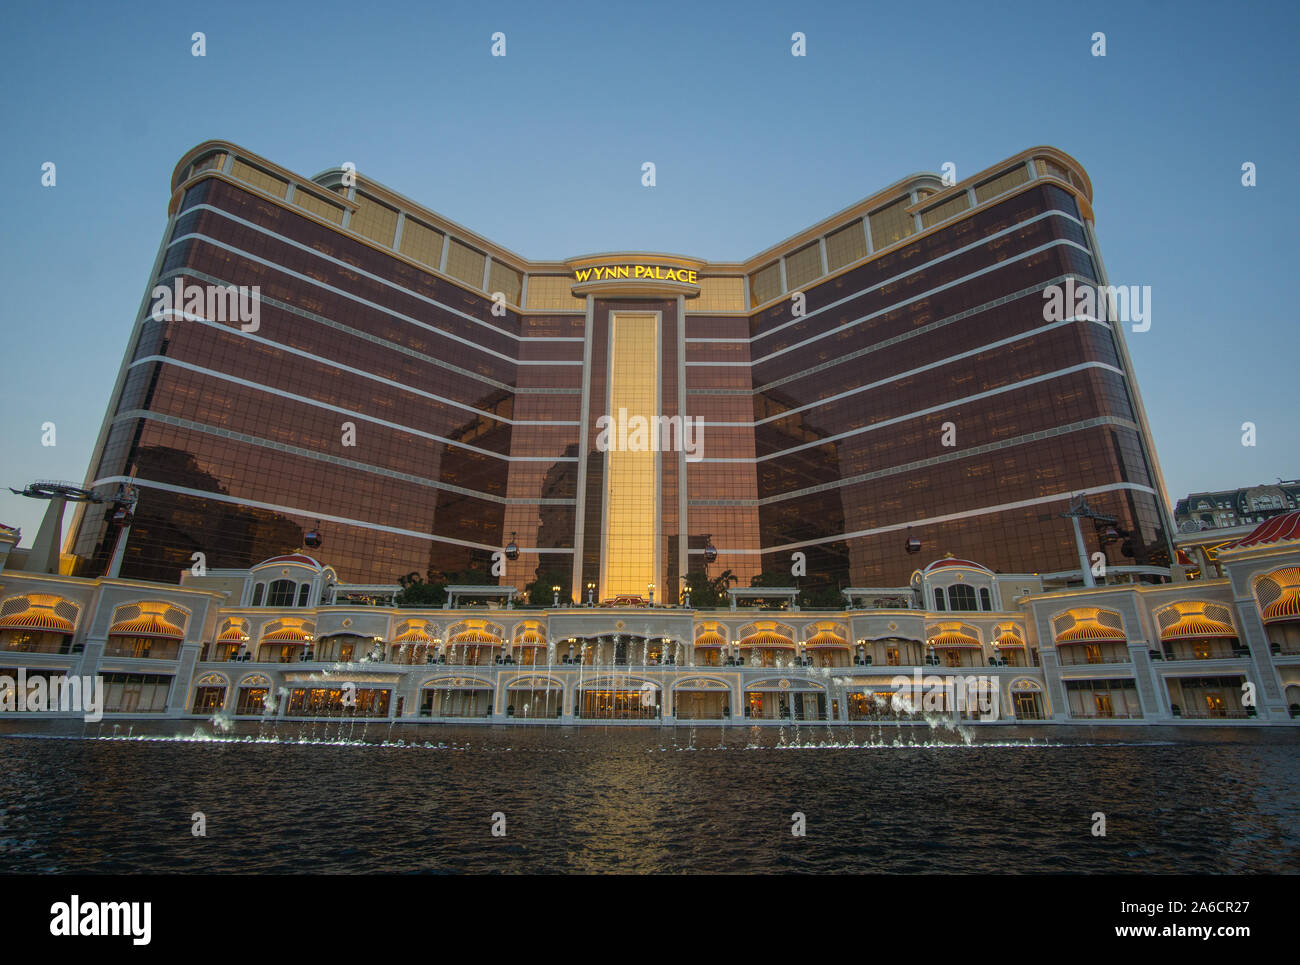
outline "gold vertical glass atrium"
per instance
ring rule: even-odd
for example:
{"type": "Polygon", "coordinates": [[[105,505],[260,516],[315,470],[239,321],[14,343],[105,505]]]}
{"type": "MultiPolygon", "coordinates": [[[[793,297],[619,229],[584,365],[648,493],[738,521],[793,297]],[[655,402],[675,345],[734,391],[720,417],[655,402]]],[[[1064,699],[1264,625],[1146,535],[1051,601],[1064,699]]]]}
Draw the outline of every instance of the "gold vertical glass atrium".
{"type": "Polygon", "coordinates": [[[612,422],[606,459],[606,484],[600,597],[604,599],[619,595],[646,596],[648,584],[656,583],[659,539],[658,447],[650,439],[659,410],[659,386],[658,315],[643,313],[615,313],[611,315],[611,353],[609,373],[609,412],[612,422]],[[645,420],[646,429],[637,434],[631,431],[635,416],[645,420]]]}

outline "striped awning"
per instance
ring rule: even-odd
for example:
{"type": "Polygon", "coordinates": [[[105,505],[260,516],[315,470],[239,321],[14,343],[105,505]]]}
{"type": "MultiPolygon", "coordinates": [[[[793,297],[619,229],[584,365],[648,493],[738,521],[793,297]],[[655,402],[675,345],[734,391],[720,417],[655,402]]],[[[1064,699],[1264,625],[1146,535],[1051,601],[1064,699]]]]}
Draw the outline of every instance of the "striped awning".
{"type": "Polygon", "coordinates": [[[958,630],[948,629],[929,639],[928,643],[936,648],[981,648],[981,642],[976,638],[958,630]]]}
{"type": "Polygon", "coordinates": [[[530,627],[522,633],[516,643],[516,647],[531,648],[545,647],[546,643],[545,639],[539,631],[530,627]]]}
{"type": "Polygon", "coordinates": [[[1082,621],[1056,635],[1055,641],[1057,645],[1068,644],[1088,644],[1111,643],[1123,644],[1127,642],[1120,631],[1094,622],[1082,621]]]}
{"type": "Polygon", "coordinates": [[[1232,625],[1211,618],[1202,613],[1195,612],[1181,614],[1178,620],[1160,632],[1160,640],[1171,641],[1184,639],[1215,638],[1236,638],[1237,634],[1232,625]]]}
{"type": "Polygon", "coordinates": [[[1004,630],[998,636],[994,642],[996,648],[1016,648],[1025,649],[1025,641],[1012,632],[1004,630]]]}
{"type": "Polygon", "coordinates": [[[826,647],[847,648],[848,644],[846,640],[829,630],[821,630],[805,642],[805,647],[810,647],[817,648],[826,647]]]}
{"type": "Polygon", "coordinates": [[[455,634],[448,643],[455,645],[474,645],[503,646],[502,639],[489,631],[482,629],[470,629],[455,634]]]}
{"type": "Polygon", "coordinates": [[[109,629],[109,635],[152,637],[181,640],[185,636],[182,628],[166,620],[158,613],[146,612],[135,618],[114,623],[109,629]]]}
{"type": "Polygon", "coordinates": [[[47,605],[32,603],[27,610],[0,618],[0,629],[21,629],[70,634],[74,632],[73,622],[55,612],[53,605],[47,605]]]}
{"type": "Polygon", "coordinates": [[[794,649],[794,643],[789,637],[770,631],[760,631],[742,639],[738,645],[742,648],[761,648],[794,649]]]}
{"type": "Polygon", "coordinates": [[[232,625],[221,632],[217,638],[218,642],[244,642],[248,639],[247,635],[241,627],[236,625],[232,625]]]}
{"type": "Polygon", "coordinates": [[[1300,586],[1283,586],[1281,596],[1262,610],[1262,619],[1264,623],[1284,622],[1300,620],[1300,586]]]}
{"type": "Polygon", "coordinates": [[[721,647],[725,645],[725,640],[721,634],[714,630],[705,630],[696,638],[694,646],[699,647],[721,647]]]}
{"type": "Polygon", "coordinates": [[[427,627],[421,626],[413,626],[404,631],[395,638],[394,643],[415,644],[429,644],[433,643],[433,639],[429,633],[427,627]]]}
{"type": "Polygon", "coordinates": [[[287,626],[268,633],[262,637],[261,643],[286,643],[290,644],[310,642],[311,636],[304,628],[295,626],[287,626]]]}

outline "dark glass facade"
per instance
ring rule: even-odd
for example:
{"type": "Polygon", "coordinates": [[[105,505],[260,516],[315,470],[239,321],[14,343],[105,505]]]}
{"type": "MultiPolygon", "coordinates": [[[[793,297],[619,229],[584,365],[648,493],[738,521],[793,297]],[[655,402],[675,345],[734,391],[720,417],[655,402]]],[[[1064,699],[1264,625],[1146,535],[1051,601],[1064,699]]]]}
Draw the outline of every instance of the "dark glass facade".
{"type": "MultiPolygon", "coordinates": [[[[1114,565],[1168,565],[1168,512],[1116,325],[1090,320],[1044,321],[1042,288],[1068,280],[1103,284],[1075,175],[1011,180],[1011,190],[828,273],[806,240],[791,244],[786,269],[807,300],[800,313],[789,294],[742,311],[695,308],[692,296],[602,293],[538,308],[520,294],[504,307],[468,281],[480,265],[422,267],[385,248],[234,179],[201,159],[180,184],[155,284],[259,286],[260,326],[251,333],[222,320],[142,315],[89,479],[103,493],[133,473],[140,495],[122,574],[172,582],[200,551],[209,567],[242,567],[300,546],[306,529],[321,532],[324,556],[348,582],[390,583],[408,571],[486,569],[511,536],[522,550],[498,578],[522,587],[544,572],[582,596],[587,583],[601,585],[610,463],[597,446],[597,420],[608,411],[611,318],[624,312],[655,315],[660,414],[703,419],[701,461],[665,452],[657,463],[659,540],[648,564],[663,598],[676,599],[679,574],[702,567],[706,533],[719,553],[711,573],[730,568],[744,584],[764,570],[789,575],[794,551],[807,555],[806,588],[905,584],[918,561],[903,551],[908,528],[926,545],[923,561],[948,552],[1006,572],[1071,570],[1079,566],[1072,528],[1059,514],[1077,491],[1133,537],[1104,548],[1114,565]]],[[[92,573],[104,570],[118,532],[105,510],[91,505],[80,518],[74,549],[92,573]]],[[[566,268],[522,263],[508,267],[538,289],[566,268]]],[[[843,221],[825,223],[826,244],[845,250],[843,221]]],[[[763,292],[783,282],[767,270],[763,292]]]]}

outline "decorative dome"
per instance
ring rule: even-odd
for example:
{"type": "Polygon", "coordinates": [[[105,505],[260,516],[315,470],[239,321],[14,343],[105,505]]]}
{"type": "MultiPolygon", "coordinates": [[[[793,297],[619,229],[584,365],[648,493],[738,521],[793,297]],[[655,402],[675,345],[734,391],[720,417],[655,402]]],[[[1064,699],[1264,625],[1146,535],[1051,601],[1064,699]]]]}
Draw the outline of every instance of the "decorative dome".
{"type": "Polygon", "coordinates": [[[324,568],[322,564],[313,558],[304,554],[296,553],[269,558],[251,568],[256,569],[269,565],[282,564],[292,564],[306,566],[319,570],[324,568]]]}
{"type": "Polygon", "coordinates": [[[977,570],[992,575],[992,571],[983,565],[972,561],[950,557],[931,562],[922,572],[927,574],[941,569],[954,568],[965,568],[977,570]]]}

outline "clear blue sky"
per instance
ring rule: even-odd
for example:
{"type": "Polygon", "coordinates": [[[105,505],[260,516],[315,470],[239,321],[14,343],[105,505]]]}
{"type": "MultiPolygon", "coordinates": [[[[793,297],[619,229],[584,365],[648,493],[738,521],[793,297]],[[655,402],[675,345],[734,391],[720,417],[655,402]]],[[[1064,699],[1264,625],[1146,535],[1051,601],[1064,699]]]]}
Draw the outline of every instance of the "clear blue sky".
{"type": "MultiPolygon", "coordinates": [[[[1152,328],[1128,338],[1171,496],[1300,476],[1296,378],[1297,318],[1284,296],[1297,271],[1296,5],[959,3],[424,3],[10,4],[0,42],[3,224],[3,404],[0,408],[0,484],[18,486],[37,478],[82,479],[165,224],[169,174],[182,153],[207,138],[230,139],[308,176],[343,162],[529,258],[557,258],[606,249],[663,250],[716,259],[744,258],[906,175],[953,161],[960,178],[1034,144],[1054,144],[1079,158],[1093,178],[1099,240],[1112,283],[1152,286],[1152,328]],[[658,187],[640,187],[640,164],[657,163],[658,187]],[[507,57],[489,57],[492,32],[507,34],[507,57]],[[793,31],[807,34],[807,58],[789,55],[793,31]],[[1239,184],[1244,161],[1258,165],[1258,187],[1239,184]],[[207,57],[189,54],[194,31],[207,33],[207,57]],[[44,161],[57,164],[57,187],[39,184],[44,161]],[[1257,447],[1241,446],[1241,423],[1258,426],[1257,447]],[[1090,56],[1090,35],[1107,35],[1106,58],[1090,56]],[[56,423],[56,446],[40,445],[44,422],[56,423]]],[[[3,491],[0,518],[34,537],[42,505],[3,491]]]]}

